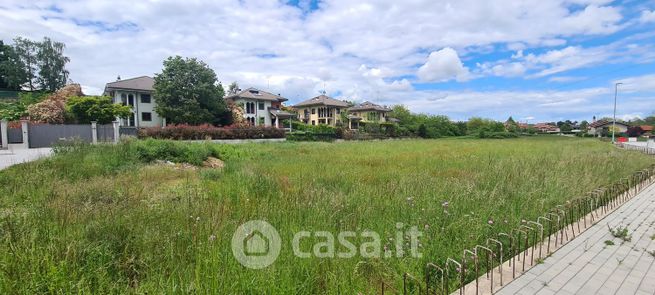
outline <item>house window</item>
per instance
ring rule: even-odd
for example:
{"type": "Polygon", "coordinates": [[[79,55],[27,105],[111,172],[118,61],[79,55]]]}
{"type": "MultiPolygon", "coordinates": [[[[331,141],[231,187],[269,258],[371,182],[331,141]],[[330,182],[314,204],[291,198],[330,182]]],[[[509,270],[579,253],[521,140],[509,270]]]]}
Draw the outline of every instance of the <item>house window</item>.
{"type": "Polygon", "coordinates": [[[316,109],[314,108],[311,109],[311,114],[316,114],[316,109]]]}
{"type": "Polygon", "coordinates": [[[149,122],[152,121],[152,113],[148,112],[142,112],[141,115],[141,120],[145,122],[149,122]]]}
{"type": "Polygon", "coordinates": [[[336,108],[336,114],[340,114],[341,113],[340,108],[336,108]]]}
{"type": "Polygon", "coordinates": [[[141,94],[140,99],[141,97],[141,103],[151,103],[151,98],[150,94],[141,94]]]}
{"type": "Polygon", "coordinates": [[[259,117],[258,121],[258,125],[265,125],[265,117],[259,117]]]}
{"type": "Polygon", "coordinates": [[[311,125],[316,125],[315,120],[312,120],[311,123],[311,125]]]}
{"type": "Polygon", "coordinates": [[[247,102],[246,105],[246,113],[249,114],[254,114],[255,112],[255,103],[253,102],[247,102]]]}
{"type": "Polygon", "coordinates": [[[123,105],[127,105],[127,95],[124,93],[122,93],[121,96],[121,104],[123,105]]]}
{"type": "Polygon", "coordinates": [[[133,94],[129,94],[128,97],[128,105],[133,106],[134,106],[134,98],[133,94]]]}
{"type": "Polygon", "coordinates": [[[263,102],[259,102],[258,105],[258,109],[260,110],[264,110],[265,108],[265,104],[263,102]]]}

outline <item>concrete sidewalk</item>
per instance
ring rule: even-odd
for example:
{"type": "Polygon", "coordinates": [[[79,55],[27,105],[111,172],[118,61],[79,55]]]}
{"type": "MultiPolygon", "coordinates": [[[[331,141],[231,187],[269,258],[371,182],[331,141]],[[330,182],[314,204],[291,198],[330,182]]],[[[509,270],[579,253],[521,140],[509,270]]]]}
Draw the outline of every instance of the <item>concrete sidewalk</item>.
{"type": "Polygon", "coordinates": [[[529,270],[525,274],[508,284],[496,293],[501,294],[655,294],[655,184],[653,184],[606,217],[564,246],[543,262],[529,270]],[[616,229],[620,227],[627,227],[631,236],[629,241],[614,237],[608,228],[616,229]]]}
{"type": "Polygon", "coordinates": [[[13,149],[10,148],[9,150],[0,150],[0,170],[4,169],[13,165],[36,160],[37,159],[51,155],[53,149],[49,148],[21,149],[17,148],[13,149]]]}

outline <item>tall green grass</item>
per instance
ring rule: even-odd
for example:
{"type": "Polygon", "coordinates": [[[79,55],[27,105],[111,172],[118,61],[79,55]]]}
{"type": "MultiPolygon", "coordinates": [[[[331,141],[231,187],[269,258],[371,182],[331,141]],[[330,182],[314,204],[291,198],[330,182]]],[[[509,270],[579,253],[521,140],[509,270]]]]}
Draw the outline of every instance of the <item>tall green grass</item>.
{"type": "Polygon", "coordinates": [[[512,228],[523,219],[532,219],[558,204],[655,163],[652,157],[621,150],[594,140],[551,137],[503,140],[409,140],[374,142],[257,144],[234,146],[157,141],[136,141],[114,146],[84,146],[63,151],[51,158],[16,166],[0,172],[0,293],[176,293],[261,294],[370,293],[377,289],[379,279],[397,285],[397,276],[405,271],[420,275],[426,262],[461,256],[462,250],[482,241],[492,233],[512,228]],[[365,259],[358,256],[347,259],[296,258],[291,251],[290,242],[294,233],[301,230],[338,232],[344,230],[377,231],[391,248],[397,222],[419,226],[424,232],[421,242],[423,258],[395,258],[365,259]],[[230,240],[237,226],[251,219],[265,219],[277,228],[283,240],[282,252],[274,264],[263,270],[250,270],[240,265],[232,256],[230,240]],[[198,163],[208,156],[215,156],[227,161],[224,170],[199,169],[195,170],[148,164],[157,159],[198,163]]]}

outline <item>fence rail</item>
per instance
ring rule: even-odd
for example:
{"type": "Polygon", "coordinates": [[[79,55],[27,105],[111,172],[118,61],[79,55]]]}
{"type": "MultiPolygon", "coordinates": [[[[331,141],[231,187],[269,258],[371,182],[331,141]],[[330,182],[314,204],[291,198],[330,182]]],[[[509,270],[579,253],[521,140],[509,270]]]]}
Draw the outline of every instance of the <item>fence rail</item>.
{"type": "MultiPolygon", "coordinates": [[[[403,274],[402,285],[402,294],[450,294],[455,291],[460,294],[473,293],[468,287],[466,278],[471,279],[471,285],[475,284],[475,294],[494,292],[495,280],[503,286],[504,282],[502,266],[506,264],[511,267],[511,279],[516,278],[517,268],[521,274],[526,271],[526,261],[532,267],[551,253],[551,242],[553,246],[553,251],[591,226],[599,219],[631,199],[655,181],[655,164],[609,185],[591,191],[584,196],[556,206],[535,220],[525,220],[508,233],[500,232],[488,238],[484,244],[463,250],[462,257],[446,257],[442,264],[435,261],[426,263],[423,276],[413,276],[408,273],[403,274]],[[487,279],[484,285],[479,281],[480,273],[487,279]],[[415,277],[424,277],[424,282],[417,281],[415,277]],[[475,273],[475,278],[471,278],[471,273],[475,273]],[[495,273],[499,278],[494,278],[495,273]]],[[[652,149],[644,150],[637,147],[636,150],[648,152],[652,149]]],[[[381,294],[385,294],[385,287],[384,283],[381,294]]],[[[394,290],[396,294],[401,293],[394,290]]]]}
{"type": "Polygon", "coordinates": [[[25,121],[21,121],[18,127],[15,127],[17,122],[10,124],[6,121],[2,121],[0,125],[0,143],[2,148],[8,148],[10,144],[19,144],[26,148],[36,148],[51,147],[59,143],[69,141],[78,140],[90,143],[107,142],[117,142],[117,123],[102,125],[97,125],[96,123],[86,124],[38,124],[25,121]],[[6,137],[7,143],[3,142],[6,137]]]}
{"type": "Polygon", "coordinates": [[[642,152],[649,155],[655,155],[655,142],[651,141],[645,143],[645,145],[636,145],[638,144],[627,142],[629,143],[619,143],[618,146],[627,150],[633,150],[642,152]]]}

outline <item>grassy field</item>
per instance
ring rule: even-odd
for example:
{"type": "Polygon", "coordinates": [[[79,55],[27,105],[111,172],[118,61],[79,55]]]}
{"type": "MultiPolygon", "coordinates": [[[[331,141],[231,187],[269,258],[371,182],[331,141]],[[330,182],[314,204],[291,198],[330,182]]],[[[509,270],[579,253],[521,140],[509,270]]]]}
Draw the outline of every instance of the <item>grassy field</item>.
{"type": "Polygon", "coordinates": [[[116,146],[82,147],[50,158],[0,171],[0,293],[128,293],[301,294],[374,292],[380,279],[397,285],[399,275],[406,271],[420,275],[426,262],[443,260],[448,256],[459,257],[462,250],[492,234],[517,225],[521,219],[530,219],[569,199],[655,163],[654,159],[636,152],[623,151],[595,140],[554,137],[536,137],[506,140],[484,140],[462,139],[327,143],[286,143],[231,146],[196,145],[192,150],[181,150],[182,158],[198,164],[206,155],[217,155],[227,162],[224,169],[192,169],[143,163],[161,155],[164,148],[133,142],[116,146]],[[393,249],[397,222],[419,227],[424,233],[421,242],[422,258],[299,258],[294,256],[289,245],[294,233],[301,230],[330,232],[371,230],[380,234],[383,242],[393,249]],[[237,226],[253,218],[266,220],[276,227],[284,242],[280,256],[274,264],[262,270],[251,270],[240,265],[233,257],[230,246],[232,236],[237,226]]]}

